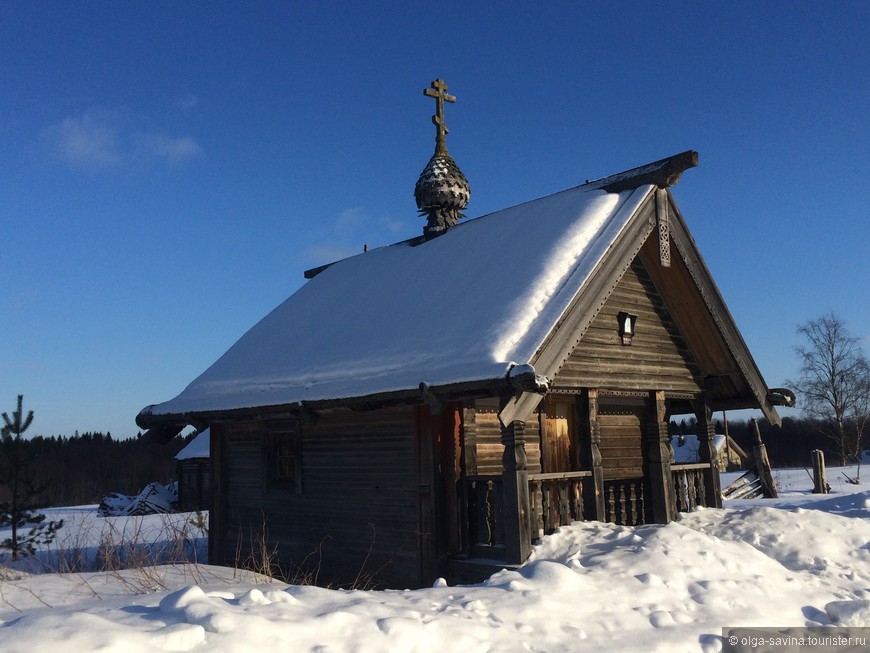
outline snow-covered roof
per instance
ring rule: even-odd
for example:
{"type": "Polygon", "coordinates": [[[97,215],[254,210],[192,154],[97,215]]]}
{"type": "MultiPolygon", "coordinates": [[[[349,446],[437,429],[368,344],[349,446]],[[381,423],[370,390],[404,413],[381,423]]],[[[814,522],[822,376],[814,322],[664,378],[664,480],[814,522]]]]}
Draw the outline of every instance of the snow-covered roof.
{"type": "Polygon", "coordinates": [[[253,327],[175,399],[144,409],[143,414],[166,415],[289,404],[304,401],[346,398],[418,388],[422,381],[431,386],[503,378],[513,364],[528,364],[575,295],[655,186],[647,185],[614,194],[583,185],[458,224],[439,237],[423,242],[407,241],[379,248],[335,263],[323,270],[253,327]]]}
{"type": "MultiPolygon", "coordinates": [[[[700,445],[696,435],[686,434],[682,445],[679,441],[679,436],[675,435],[671,437],[671,442],[674,455],[674,462],[687,464],[700,462],[700,457],[699,453],[700,445]]],[[[725,436],[721,434],[715,434],[713,438],[713,445],[716,452],[721,453],[724,448],[726,440],[725,436]]]]}
{"type": "Polygon", "coordinates": [[[210,455],[210,428],[206,428],[205,430],[196,435],[196,437],[182,449],[179,452],[175,457],[176,460],[183,460],[197,458],[208,458],[210,455]]]}

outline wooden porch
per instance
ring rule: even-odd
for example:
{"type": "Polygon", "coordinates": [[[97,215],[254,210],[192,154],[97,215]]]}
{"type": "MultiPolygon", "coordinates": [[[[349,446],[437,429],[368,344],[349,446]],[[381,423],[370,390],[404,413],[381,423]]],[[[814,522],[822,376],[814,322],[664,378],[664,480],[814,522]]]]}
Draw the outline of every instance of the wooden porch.
{"type": "MultiPolygon", "coordinates": [[[[527,474],[529,505],[528,518],[529,546],[560,527],[579,521],[600,521],[623,525],[642,525],[647,523],[647,494],[642,484],[636,479],[605,481],[605,515],[600,516],[595,512],[594,504],[586,499],[595,494],[593,472],[587,471],[527,474]]],[[[504,500],[504,478],[499,475],[476,475],[466,477],[467,517],[464,557],[506,561],[506,522],[504,500]]],[[[708,504],[705,489],[708,475],[714,473],[709,463],[671,465],[675,505],[679,512],[690,512],[708,504]]]]}
{"type": "MultiPolygon", "coordinates": [[[[672,400],[664,391],[605,394],[596,389],[584,389],[577,395],[549,395],[529,416],[529,422],[513,419],[494,432],[496,414],[477,411],[462,424],[461,464],[456,477],[457,545],[447,557],[447,574],[463,583],[481,579],[504,567],[514,567],[526,561],[534,544],[545,535],[576,521],[594,521],[631,526],[673,521],[678,512],[690,512],[701,506],[720,506],[718,471],[715,467],[712,444],[712,410],[702,396],[691,402],[698,420],[701,463],[674,465],[668,425],[672,400]],[[498,441],[502,456],[498,464],[492,464],[498,441]],[[484,438],[487,445],[485,463],[480,455],[484,438]]],[[[688,402],[680,397],[680,408],[688,402]]]]}

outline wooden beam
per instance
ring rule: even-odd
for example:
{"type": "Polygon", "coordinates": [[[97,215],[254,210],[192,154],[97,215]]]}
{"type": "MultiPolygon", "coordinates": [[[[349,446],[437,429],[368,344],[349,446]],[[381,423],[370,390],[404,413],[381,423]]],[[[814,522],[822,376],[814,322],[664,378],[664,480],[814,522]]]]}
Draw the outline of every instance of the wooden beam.
{"type": "Polygon", "coordinates": [[[581,432],[581,463],[584,468],[592,470],[592,492],[584,492],[584,515],[602,522],[606,520],[604,488],[604,474],[602,464],[602,456],[600,451],[601,437],[601,430],[598,418],[598,388],[590,388],[583,391],[577,402],[579,420],[579,428],[581,432]]]}
{"type": "Polygon", "coordinates": [[[516,421],[526,422],[535,409],[537,408],[543,398],[541,394],[533,392],[523,392],[518,395],[511,397],[501,408],[498,415],[500,421],[503,428],[507,428],[512,423],[516,421]]]}
{"type": "Polygon", "coordinates": [[[210,562],[217,565],[227,564],[227,524],[226,520],[227,508],[226,458],[224,452],[226,439],[224,435],[224,425],[220,423],[212,423],[209,428],[210,447],[211,501],[209,515],[208,553],[210,562]]]}
{"type": "Polygon", "coordinates": [[[590,182],[587,185],[593,188],[600,188],[608,192],[615,193],[649,184],[655,185],[660,188],[666,188],[677,183],[683,172],[688,169],[698,165],[698,153],[692,150],[590,182]]]}
{"type": "Polygon", "coordinates": [[[646,437],[647,454],[647,466],[646,475],[649,480],[653,519],[657,523],[668,523],[676,517],[676,500],[671,463],[673,456],[668,429],[666,404],[664,391],[650,391],[648,402],[646,437]]]}
{"type": "Polygon", "coordinates": [[[530,503],[527,464],[525,449],[525,423],[520,421],[513,421],[502,430],[501,441],[504,446],[503,463],[503,510],[505,534],[505,561],[509,564],[521,564],[526,560],[531,552],[531,544],[530,503]]]}
{"type": "Polygon", "coordinates": [[[713,444],[714,430],[713,411],[712,406],[708,398],[702,396],[695,404],[695,415],[697,422],[697,438],[699,445],[699,459],[701,463],[709,464],[709,468],[704,474],[705,496],[709,507],[722,508],[719,472],[718,468],[715,464],[717,453],[713,444]]]}

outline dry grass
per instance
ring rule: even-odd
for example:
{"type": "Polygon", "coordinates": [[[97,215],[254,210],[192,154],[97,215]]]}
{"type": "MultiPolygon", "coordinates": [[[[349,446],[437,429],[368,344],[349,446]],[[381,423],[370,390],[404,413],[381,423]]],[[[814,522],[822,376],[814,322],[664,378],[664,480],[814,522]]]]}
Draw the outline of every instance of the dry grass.
{"type": "MultiPolygon", "coordinates": [[[[77,588],[83,588],[95,598],[102,598],[93,586],[94,573],[104,574],[126,593],[144,594],[171,589],[169,584],[177,585],[179,574],[190,584],[202,584],[216,578],[205,564],[202,542],[208,537],[208,515],[200,512],[181,520],[178,515],[165,515],[157,528],[152,517],[148,524],[145,517],[107,519],[95,518],[90,528],[100,528],[98,536],[87,528],[70,529],[49,546],[14,567],[4,566],[0,559],[0,603],[18,611],[4,588],[31,594],[40,603],[52,607],[28,588],[27,577],[33,574],[60,573],[77,588]]],[[[298,564],[286,567],[279,562],[279,545],[270,541],[265,516],[261,515],[259,523],[249,525],[247,532],[238,536],[232,577],[234,583],[242,580],[259,584],[277,581],[294,585],[319,585],[322,551],[325,540],[298,564]]],[[[370,549],[355,579],[339,586],[349,589],[374,589],[377,571],[365,570],[375,543],[375,533],[373,525],[370,549]]],[[[327,582],[326,587],[340,587],[327,582]]]]}

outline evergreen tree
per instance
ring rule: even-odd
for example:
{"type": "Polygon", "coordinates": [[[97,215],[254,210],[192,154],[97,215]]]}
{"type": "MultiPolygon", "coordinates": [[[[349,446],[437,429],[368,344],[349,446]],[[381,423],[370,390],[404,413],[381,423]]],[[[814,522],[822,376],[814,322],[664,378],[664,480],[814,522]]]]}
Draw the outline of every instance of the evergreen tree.
{"type": "Polygon", "coordinates": [[[7,413],[1,413],[4,424],[0,432],[0,485],[8,487],[8,501],[0,504],[0,526],[11,526],[11,537],[0,542],[0,549],[11,550],[12,560],[17,560],[20,555],[34,554],[36,545],[50,543],[64,521],[45,521],[45,516],[35,510],[39,498],[45,490],[45,486],[37,486],[31,465],[37,454],[36,449],[23,440],[22,435],[30,426],[33,420],[33,411],[29,411],[25,417],[23,409],[23,395],[18,395],[17,410],[13,411],[11,419],[7,413]],[[23,534],[18,531],[30,525],[30,530],[23,534]]]}

